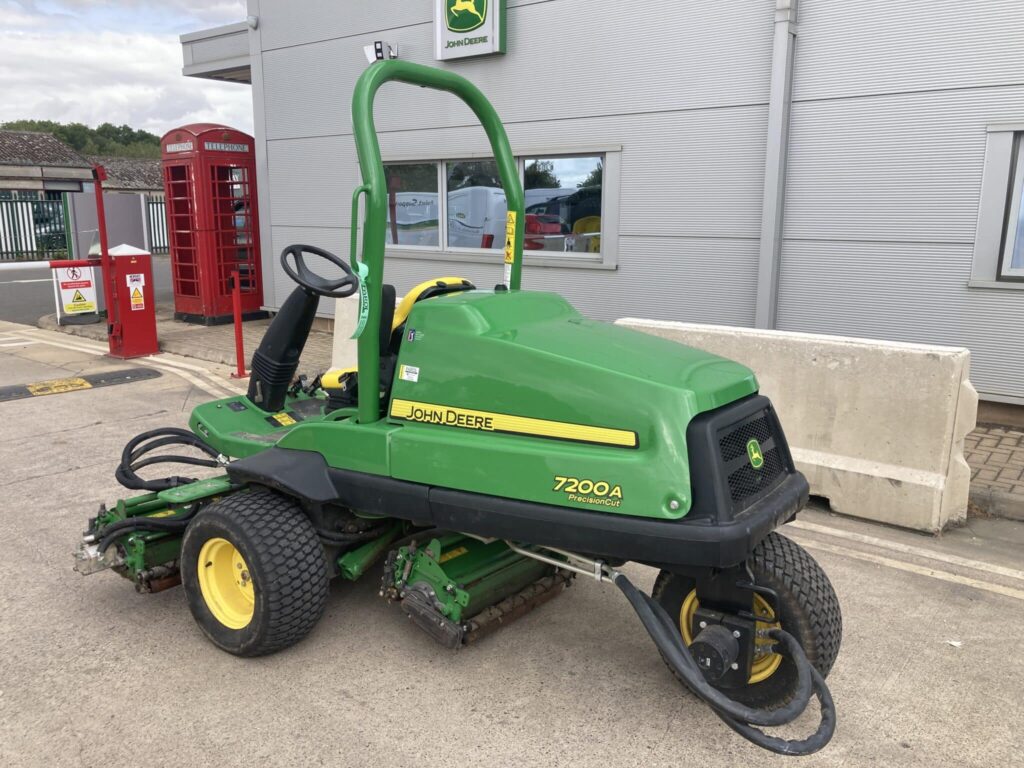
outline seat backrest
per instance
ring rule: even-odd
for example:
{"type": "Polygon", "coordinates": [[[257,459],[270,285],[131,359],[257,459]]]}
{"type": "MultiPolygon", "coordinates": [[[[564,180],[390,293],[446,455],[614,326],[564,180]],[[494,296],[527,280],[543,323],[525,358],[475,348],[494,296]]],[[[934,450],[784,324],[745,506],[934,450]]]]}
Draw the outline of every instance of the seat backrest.
{"type": "Polygon", "coordinates": [[[396,330],[405,323],[413,306],[417,301],[439,295],[466,290],[471,290],[476,287],[469,281],[460,277],[441,277],[422,282],[407,292],[402,301],[394,311],[393,320],[391,326],[392,331],[396,330]]]}

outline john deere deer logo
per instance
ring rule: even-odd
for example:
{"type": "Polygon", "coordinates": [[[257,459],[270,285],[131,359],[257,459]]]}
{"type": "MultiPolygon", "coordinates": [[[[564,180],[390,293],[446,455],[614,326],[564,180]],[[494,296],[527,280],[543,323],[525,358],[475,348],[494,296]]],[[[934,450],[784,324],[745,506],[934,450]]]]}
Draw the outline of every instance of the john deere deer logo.
{"type": "Polygon", "coordinates": [[[446,0],[446,25],[450,31],[460,33],[472,31],[485,23],[487,11],[487,0],[446,0]]]}
{"type": "Polygon", "coordinates": [[[746,447],[748,457],[751,465],[755,470],[761,468],[764,464],[764,457],[759,442],[753,438],[748,441],[746,447]]]}

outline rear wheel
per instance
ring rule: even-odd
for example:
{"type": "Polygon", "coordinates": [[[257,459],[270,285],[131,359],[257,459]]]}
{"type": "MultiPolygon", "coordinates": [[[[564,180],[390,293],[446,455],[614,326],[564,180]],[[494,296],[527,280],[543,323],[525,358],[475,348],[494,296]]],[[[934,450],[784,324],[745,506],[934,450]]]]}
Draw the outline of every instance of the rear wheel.
{"type": "MultiPolygon", "coordinates": [[[[837,597],[827,576],[815,560],[799,545],[777,533],[772,533],[757,546],[748,561],[757,584],[774,589],[778,596],[778,616],[774,614],[768,603],[758,595],[753,598],[753,611],[765,620],[757,624],[758,630],[780,627],[798,640],[811,664],[826,678],[839,652],[842,630],[842,619],[837,597]]],[[[778,707],[791,699],[797,682],[797,671],[791,657],[774,653],[762,641],[755,653],[749,684],[745,688],[725,690],[729,697],[747,705],[762,708],[778,707]]],[[[678,621],[684,641],[688,644],[692,641],[691,620],[699,605],[694,578],[662,571],[655,583],[653,596],[672,618],[678,621]]]]}
{"type": "Polygon", "coordinates": [[[181,554],[182,579],[192,615],[208,638],[221,649],[240,656],[262,656],[285,648],[305,637],[323,614],[328,590],[328,574],[324,551],[312,525],[295,501],[266,491],[238,492],[200,511],[184,533],[181,554]]]}

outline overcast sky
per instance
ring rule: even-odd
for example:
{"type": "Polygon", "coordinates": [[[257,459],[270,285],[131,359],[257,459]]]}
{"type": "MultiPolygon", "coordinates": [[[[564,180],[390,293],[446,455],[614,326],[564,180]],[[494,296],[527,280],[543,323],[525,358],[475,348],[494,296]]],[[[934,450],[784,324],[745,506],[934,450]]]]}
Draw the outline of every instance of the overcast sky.
{"type": "Polygon", "coordinates": [[[250,85],[223,83],[181,76],[182,58],[179,34],[243,20],[246,14],[244,0],[160,0],[0,0],[0,122],[17,119],[46,119],[68,122],[125,124],[161,135],[175,126],[202,121],[220,122],[249,132],[253,129],[250,85]]]}

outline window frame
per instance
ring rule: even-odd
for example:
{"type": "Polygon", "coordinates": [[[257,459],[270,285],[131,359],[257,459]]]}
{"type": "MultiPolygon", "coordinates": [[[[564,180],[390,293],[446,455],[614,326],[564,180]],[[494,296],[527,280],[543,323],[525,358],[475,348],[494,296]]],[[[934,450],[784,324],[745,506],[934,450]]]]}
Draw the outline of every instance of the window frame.
{"type": "Polygon", "coordinates": [[[1015,208],[1014,193],[1019,180],[1024,195],[1024,156],[1024,146],[1019,153],[1018,148],[1024,141],[1024,123],[999,123],[986,126],[986,145],[970,276],[967,284],[969,288],[984,289],[1024,290],[1024,274],[1006,274],[1004,268],[1007,253],[1012,251],[1012,243],[1007,236],[1014,211],[1018,211],[1021,204],[1019,197],[1015,208]],[[1018,177],[1018,166],[1022,172],[1018,177]]]}
{"type": "Polygon", "coordinates": [[[1008,188],[997,274],[997,280],[1009,282],[1024,282],[1024,266],[1013,268],[1011,264],[1018,235],[1024,237],[1024,232],[1019,232],[1021,209],[1024,204],[1024,154],[1021,150],[1024,142],[1024,132],[1014,131],[1013,138],[1008,188]]]}
{"type": "MultiPolygon", "coordinates": [[[[557,159],[569,157],[600,157],[603,164],[601,202],[602,218],[600,254],[552,252],[535,250],[524,250],[523,261],[525,267],[557,267],[612,270],[617,269],[619,238],[619,189],[621,145],[569,146],[525,146],[514,152],[520,183],[524,183],[525,159],[557,159]]],[[[438,176],[438,246],[386,245],[386,256],[403,259],[427,259],[452,262],[492,264],[500,262],[501,248],[469,248],[448,246],[447,185],[446,163],[490,159],[494,158],[490,150],[478,152],[453,152],[426,158],[421,155],[390,153],[383,158],[384,165],[401,164],[435,164],[438,176]]]]}

